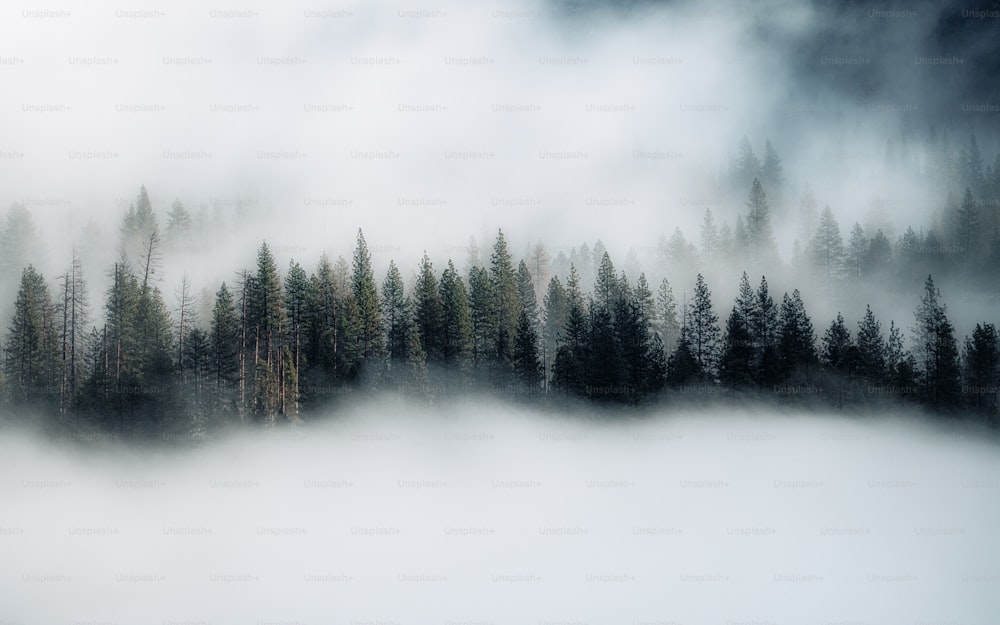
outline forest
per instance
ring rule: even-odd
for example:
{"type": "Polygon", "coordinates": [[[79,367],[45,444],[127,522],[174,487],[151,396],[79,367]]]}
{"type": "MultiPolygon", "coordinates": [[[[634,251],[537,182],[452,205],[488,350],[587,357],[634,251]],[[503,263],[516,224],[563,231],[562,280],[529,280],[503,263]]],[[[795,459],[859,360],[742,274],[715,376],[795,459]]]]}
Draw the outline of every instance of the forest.
{"type": "Polygon", "coordinates": [[[760,160],[744,138],[724,182],[743,200],[732,228],[705,209],[698,248],[678,230],[657,249],[663,264],[693,272],[693,289],[679,295],[665,274],[650,282],[640,269],[620,270],[600,241],[550,258],[542,242],[517,259],[500,229],[485,255],[472,239],[461,270],[452,260],[436,268],[426,253],[408,281],[394,261],[378,276],[364,234],[359,228],[351,257],[323,255],[311,271],[293,260],[282,270],[266,241],[256,251],[256,266],[236,269],[233,279],[217,285],[211,302],[200,305],[186,276],[169,302],[161,287],[162,265],[192,232],[192,217],[181,202],[174,202],[162,233],[145,186],[122,217],[117,261],[106,269],[107,289],[91,293],[77,249],[64,273],[48,280],[31,264],[9,267],[31,243],[31,214],[22,206],[11,207],[1,233],[6,270],[20,276],[4,340],[0,384],[6,420],[28,419],[63,434],[155,439],[199,438],[235,424],[294,424],[364,393],[402,393],[432,404],[462,393],[485,393],[560,410],[580,406],[761,401],[862,412],[884,404],[908,404],[945,418],[999,424],[1000,344],[995,319],[980,319],[965,336],[956,331],[940,286],[963,284],[988,296],[1000,283],[1000,160],[985,166],[974,135],[938,173],[948,183],[937,227],[908,229],[891,240],[882,230],[853,225],[846,239],[831,208],[818,209],[808,191],[798,204],[798,218],[810,228],[787,262],[778,257],[769,196],[783,194],[781,161],[769,141],[760,160]],[[811,295],[855,307],[852,324],[839,312],[829,320],[810,316],[810,303],[800,290],[772,291],[764,271],[778,271],[810,286],[811,295]],[[858,292],[911,296],[917,303],[910,318],[879,319],[858,292]],[[709,277],[725,272],[739,286],[733,298],[715,297],[709,277]]]}

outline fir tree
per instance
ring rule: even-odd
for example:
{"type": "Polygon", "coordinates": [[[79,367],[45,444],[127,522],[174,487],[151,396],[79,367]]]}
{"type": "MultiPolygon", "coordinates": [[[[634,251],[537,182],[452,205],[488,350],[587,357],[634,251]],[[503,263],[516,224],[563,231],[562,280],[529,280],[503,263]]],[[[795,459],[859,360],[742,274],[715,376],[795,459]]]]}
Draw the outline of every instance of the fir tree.
{"type": "Polygon", "coordinates": [[[993,425],[997,425],[998,409],[998,385],[1000,385],[1000,339],[994,324],[976,324],[972,337],[965,338],[964,357],[964,380],[963,391],[967,405],[987,420],[993,425]]]}
{"type": "Polygon", "coordinates": [[[442,274],[439,288],[442,314],[440,346],[442,362],[451,366],[461,368],[471,349],[472,339],[472,323],[467,294],[464,284],[456,271],[453,263],[449,261],[448,266],[442,274]]]}
{"type": "Polygon", "coordinates": [[[437,361],[442,360],[442,350],[441,343],[443,330],[442,325],[442,301],[439,284],[431,263],[425,252],[420,264],[414,289],[414,317],[418,332],[420,341],[428,360],[437,361]]]}
{"type": "Polygon", "coordinates": [[[746,203],[748,210],[746,225],[746,234],[752,261],[769,261],[776,256],[776,247],[770,221],[769,207],[765,193],[759,179],[754,178],[746,203]]]}
{"type": "Polygon", "coordinates": [[[688,334],[690,350],[697,364],[699,372],[710,377],[714,375],[717,360],[720,331],[718,324],[718,318],[712,309],[711,295],[703,276],[699,273],[697,277],[693,300],[689,305],[687,314],[688,322],[688,334]]]}
{"type": "Polygon", "coordinates": [[[877,383],[885,377],[885,371],[886,367],[885,358],[886,347],[881,328],[881,324],[876,320],[869,305],[864,317],[860,323],[856,342],[857,370],[860,375],[873,383],[877,383]]]}
{"type": "Polygon", "coordinates": [[[359,228],[351,277],[351,285],[354,303],[357,308],[358,331],[357,336],[357,353],[364,363],[380,356],[382,347],[381,324],[378,293],[372,268],[370,255],[363,234],[359,228]]]}
{"type": "Polygon", "coordinates": [[[15,406],[54,407],[59,404],[60,377],[56,309],[52,302],[48,287],[43,277],[29,264],[23,271],[4,350],[3,368],[8,398],[15,406]]]}

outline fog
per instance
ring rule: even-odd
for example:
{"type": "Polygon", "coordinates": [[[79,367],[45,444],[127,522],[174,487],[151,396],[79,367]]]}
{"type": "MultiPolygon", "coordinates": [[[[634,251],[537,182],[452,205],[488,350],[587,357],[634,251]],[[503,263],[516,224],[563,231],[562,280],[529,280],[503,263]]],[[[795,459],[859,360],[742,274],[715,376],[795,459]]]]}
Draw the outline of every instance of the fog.
{"type": "MultiPolygon", "coordinates": [[[[181,2],[160,8],[105,2],[69,9],[9,5],[2,30],[9,61],[4,67],[2,205],[20,200],[35,211],[59,270],[91,221],[113,251],[121,214],[145,183],[162,218],[175,197],[210,221],[223,215],[221,234],[192,256],[191,269],[209,252],[231,263],[249,256],[265,236],[280,253],[311,262],[324,251],[349,249],[358,226],[366,229],[377,257],[412,264],[426,248],[435,260],[462,256],[470,233],[484,243],[502,226],[521,247],[541,233],[555,252],[599,237],[619,259],[631,247],[654,249],[658,236],[679,226],[693,239],[706,206],[731,224],[743,200],[718,193],[717,180],[745,134],[759,155],[770,138],[784,161],[793,206],[807,185],[837,212],[843,228],[864,217],[877,197],[889,207],[888,222],[924,224],[943,201],[917,172],[928,161],[928,131],[952,132],[956,144],[976,130],[986,155],[996,148],[996,127],[990,116],[962,111],[990,88],[972,80],[988,56],[972,30],[960,65],[918,63],[915,59],[935,53],[935,29],[957,6],[929,3],[897,13],[847,4],[835,10],[784,2],[697,4],[510,3],[469,5],[450,1],[424,7],[383,1],[335,5],[245,3],[236,9],[181,2]],[[891,139],[899,145],[900,160],[916,170],[886,167],[886,144],[891,139]],[[939,83],[954,87],[945,97],[939,83]]],[[[778,232],[787,259],[793,235],[790,223],[778,232]]]]}
{"type": "Polygon", "coordinates": [[[4,623],[940,623],[987,624],[999,612],[996,529],[1000,523],[1000,459],[994,442],[975,432],[928,425],[909,415],[876,421],[788,412],[676,411],[610,421],[580,415],[555,417],[483,400],[421,410],[391,399],[360,403],[323,421],[292,430],[246,433],[185,450],[124,449],[95,441],[66,446],[8,431],[0,441],[0,575],[4,623]]]}

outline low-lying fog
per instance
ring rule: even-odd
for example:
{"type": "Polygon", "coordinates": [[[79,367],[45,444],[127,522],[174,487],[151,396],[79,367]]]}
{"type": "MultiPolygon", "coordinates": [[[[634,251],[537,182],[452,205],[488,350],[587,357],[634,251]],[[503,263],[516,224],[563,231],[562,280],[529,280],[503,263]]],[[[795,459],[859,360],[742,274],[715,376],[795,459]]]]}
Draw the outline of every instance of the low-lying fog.
{"type": "Polygon", "coordinates": [[[324,422],[289,431],[247,433],[187,450],[161,451],[53,444],[10,432],[0,437],[0,623],[205,624],[639,623],[990,624],[1000,612],[998,561],[1000,554],[1000,452],[979,433],[946,431],[904,418],[869,420],[789,414],[668,414],[616,422],[548,416],[485,402],[456,403],[432,411],[392,400],[360,405],[324,422]]]}

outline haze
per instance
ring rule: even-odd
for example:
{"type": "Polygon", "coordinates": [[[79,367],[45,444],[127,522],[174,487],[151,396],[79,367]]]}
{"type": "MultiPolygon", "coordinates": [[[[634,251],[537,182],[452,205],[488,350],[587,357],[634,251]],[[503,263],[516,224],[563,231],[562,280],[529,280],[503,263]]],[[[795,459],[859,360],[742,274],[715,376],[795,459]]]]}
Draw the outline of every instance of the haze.
{"type": "Polygon", "coordinates": [[[456,403],[444,408],[419,410],[392,399],[363,403],[331,420],[272,436],[256,432],[188,451],[161,452],[67,447],[9,435],[0,442],[0,585],[6,588],[3,611],[7,623],[793,623],[989,623],[1000,607],[996,599],[1000,469],[995,443],[983,443],[978,432],[927,427],[910,415],[878,422],[796,414],[684,412],[611,422],[540,415],[495,402],[456,403]]]}

